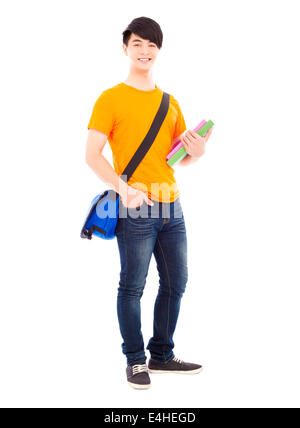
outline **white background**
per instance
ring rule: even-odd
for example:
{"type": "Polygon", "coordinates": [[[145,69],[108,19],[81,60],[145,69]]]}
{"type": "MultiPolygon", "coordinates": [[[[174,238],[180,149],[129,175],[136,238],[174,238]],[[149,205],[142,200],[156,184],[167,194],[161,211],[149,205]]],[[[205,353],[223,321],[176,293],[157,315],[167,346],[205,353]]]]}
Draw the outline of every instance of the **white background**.
{"type": "MultiPolygon", "coordinates": [[[[155,1],[28,1],[2,2],[0,11],[1,51],[1,197],[0,406],[8,407],[299,407],[300,358],[299,339],[299,237],[299,155],[299,18],[296,1],[155,1]],[[204,365],[203,373],[191,376],[169,374],[151,376],[153,387],[145,391],[132,390],[127,384],[116,309],[116,300],[120,268],[117,241],[81,240],[79,234],[92,198],[107,187],[84,162],[87,127],[94,103],[102,91],[126,79],[130,65],[122,49],[122,33],[133,18],[148,16],[159,23],[164,35],[163,46],[153,70],[154,81],[159,87],[175,96],[180,104],[189,130],[204,118],[214,120],[215,126],[204,156],[190,167],[177,166],[175,176],[180,190],[188,237],[189,277],[174,338],[176,357],[204,365]]],[[[152,314],[159,281],[153,256],[142,301],[142,328],[145,346],[152,334],[152,314]]],[[[103,151],[111,163],[111,152],[108,143],[103,151]]]]}

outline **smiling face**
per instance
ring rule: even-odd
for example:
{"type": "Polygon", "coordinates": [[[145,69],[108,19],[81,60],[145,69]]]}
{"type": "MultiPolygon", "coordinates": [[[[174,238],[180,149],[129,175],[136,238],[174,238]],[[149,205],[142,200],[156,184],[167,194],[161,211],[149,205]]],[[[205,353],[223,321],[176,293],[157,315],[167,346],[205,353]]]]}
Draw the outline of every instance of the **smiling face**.
{"type": "Polygon", "coordinates": [[[148,69],[152,67],[160,50],[156,44],[147,40],[143,39],[136,34],[132,33],[128,41],[128,47],[123,43],[123,48],[125,53],[129,58],[132,64],[133,65],[141,69],[148,69]]]}

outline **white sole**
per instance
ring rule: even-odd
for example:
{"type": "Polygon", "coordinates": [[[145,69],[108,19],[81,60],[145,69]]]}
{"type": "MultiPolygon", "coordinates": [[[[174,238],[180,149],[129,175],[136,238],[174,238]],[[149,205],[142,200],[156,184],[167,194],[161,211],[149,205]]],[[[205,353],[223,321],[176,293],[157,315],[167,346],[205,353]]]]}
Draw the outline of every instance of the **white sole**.
{"type": "Polygon", "coordinates": [[[193,374],[200,373],[203,369],[203,367],[200,368],[188,371],[184,371],[168,370],[157,370],[148,368],[148,371],[151,373],[168,373],[185,374],[193,374]]]}
{"type": "Polygon", "coordinates": [[[141,385],[129,382],[128,383],[132,388],[137,389],[149,389],[151,386],[151,384],[141,385]]]}

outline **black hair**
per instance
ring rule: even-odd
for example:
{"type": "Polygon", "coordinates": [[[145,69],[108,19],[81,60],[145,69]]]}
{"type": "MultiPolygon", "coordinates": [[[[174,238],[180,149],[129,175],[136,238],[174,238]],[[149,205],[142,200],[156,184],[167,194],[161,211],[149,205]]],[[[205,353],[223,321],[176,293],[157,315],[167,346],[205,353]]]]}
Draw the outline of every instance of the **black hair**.
{"type": "Polygon", "coordinates": [[[127,27],[123,32],[123,43],[128,47],[128,41],[132,33],[139,35],[142,38],[151,42],[155,43],[159,49],[161,48],[163,39],[163,34],[161,29],[158,23],[152,19],[147,17],[140,17],[134,19],[127,27]]]}

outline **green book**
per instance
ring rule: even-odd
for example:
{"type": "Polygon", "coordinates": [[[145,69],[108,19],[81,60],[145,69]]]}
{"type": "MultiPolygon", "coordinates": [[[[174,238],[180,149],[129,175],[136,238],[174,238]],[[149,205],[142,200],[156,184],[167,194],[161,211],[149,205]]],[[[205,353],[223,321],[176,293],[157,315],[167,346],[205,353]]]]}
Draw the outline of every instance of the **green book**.
{"type": "Polygon", "coordinates": [[[174,164],[178,162],[182,159],[187,155],[186,150],[184,146],[183,146],[169,159],[168,159],[167,163],[169,166],[173,166],[174,164]]]}
{"type": "Polygon", "coordinates": [[[199,135],[203,137],[209,130],[213,125],[214,127],[214,123],[210,120],[208,120],[197,132],[199,135]]]}

